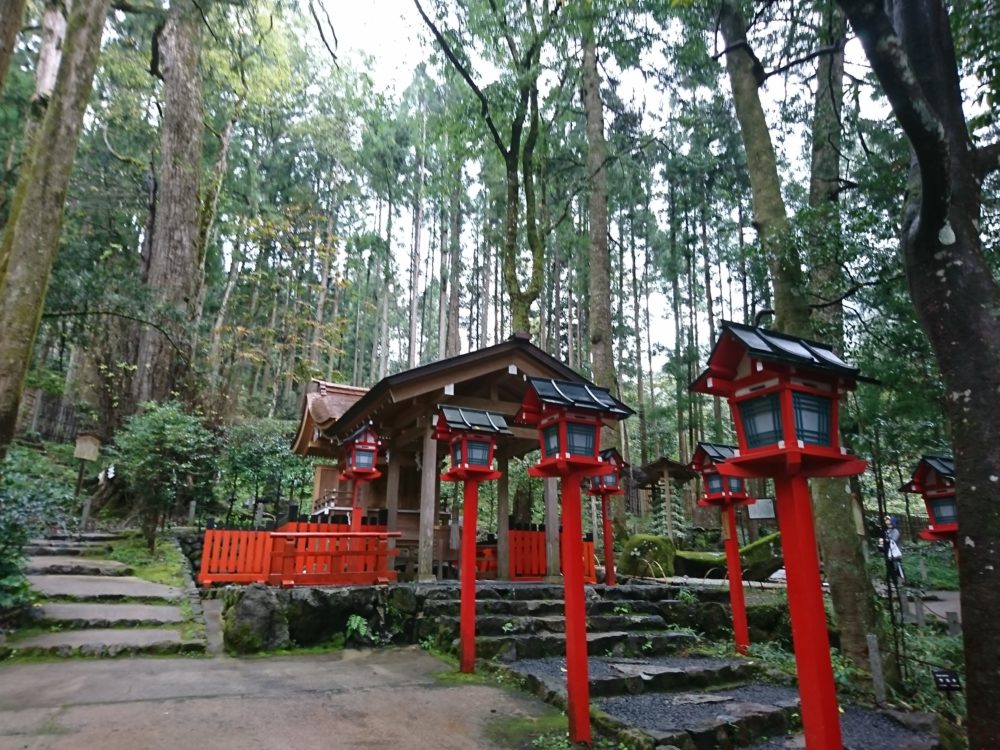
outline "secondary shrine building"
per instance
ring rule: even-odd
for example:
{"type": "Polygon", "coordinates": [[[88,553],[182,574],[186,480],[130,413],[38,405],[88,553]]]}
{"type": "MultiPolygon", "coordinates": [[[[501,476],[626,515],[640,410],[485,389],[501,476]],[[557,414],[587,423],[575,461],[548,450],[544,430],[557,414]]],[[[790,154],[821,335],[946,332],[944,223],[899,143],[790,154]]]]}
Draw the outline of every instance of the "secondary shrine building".
{"type": "Polygon", "coordinates": [[[495,454],[500,477],[496,482],[496,569],[498,578],[539,578],[559,576],[559,528],[557,479],[544,480],[545,530],[526,533],[509,529],[510,493],[508,470],[511,459],[521,457],[539,448],[537,429],[513,425],[513,418],[521,406],[527,388],[526,375],[596,386],[530,342],[527,337],[515,335],[502,343],[388,376],[368,390],[313,379],[303,400],[301,420],[293,448],[297,454],[340,460],[344,443],[363,426],[371,424],[382,440],[377,460],[380,478],[360,484],[360,510],[353,510],[353,482],[341,478],[338,466],[317,465],[315,470],[312,518],[321,521],[363,512],[365,522],[399,532],[399,564],[419,581],[434,581],[445,565],[458,559],[458,533],[449,509],[450,485],[443,499],[440,476],[448,445],[435,439],[433,418],[442,404],[486,410],[506,416],[512,434],[498,439],[495,454]],[[535,547],[526,568],[525,545],[535,547]]]}

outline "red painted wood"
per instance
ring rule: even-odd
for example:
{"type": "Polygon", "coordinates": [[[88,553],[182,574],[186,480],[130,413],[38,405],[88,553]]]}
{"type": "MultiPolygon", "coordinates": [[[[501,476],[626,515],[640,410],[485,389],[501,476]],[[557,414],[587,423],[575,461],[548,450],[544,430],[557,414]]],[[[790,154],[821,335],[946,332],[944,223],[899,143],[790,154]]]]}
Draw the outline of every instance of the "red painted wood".
{"type": "Polygon", "coordinates": [[[729,579],[729,590],[734,630],[734,637],[736,649],[740,654],[746,654],[749,644],[749,636],[740,556],[734,505],[729,503],[722,511],[728,531],[725,546],[729,579]]]}
{"type": "Polygon", "coordinates": [[[601,500],[601,505],[603,536],[603,547],[605,571],[605,582],[609,585],[616,585],[616,578],[614,554],[613,541],[613,529],[611,519],[608,512],[608,507],[609,499],[607,495],[602,495],[601,500]]]}
{"type": "Polygon", "coordinates": [[[836,692],[830,656],[829,642],[808,482],[804,475],[775,477],[777,512],[786,571],[789,607],[806,746],[811,750],[843,750],[836,692]]]}
{"type": "Polygon", "coordinates": [[[562,479],[562,522],[564,533],[562,548],[562,559],[566,637],[567,682],[569,733],[571,742],[590,743],[591,735],[589,708],[589,674],[586,629],[586,615],[584,591],[580,478],[571,476],[562,479]]]}
{"type": "Polygon", "coordinates": [[[475,669],[476,595],[476,538],[477,522],[478,482],[467,480],[464,482],[463,499],[463,512],[461,532],[460,601],[460,671],[464,673],[473,673],[475,669]]]}

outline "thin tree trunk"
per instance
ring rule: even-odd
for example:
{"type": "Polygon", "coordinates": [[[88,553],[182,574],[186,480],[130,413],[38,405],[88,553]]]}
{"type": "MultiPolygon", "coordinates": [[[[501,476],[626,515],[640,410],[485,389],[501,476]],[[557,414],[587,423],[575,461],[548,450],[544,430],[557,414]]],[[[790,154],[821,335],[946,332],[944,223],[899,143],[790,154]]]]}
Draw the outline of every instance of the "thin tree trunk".
{"type": "Polygon", "coordinates": [[[55,89],[39,131],[37,143],[30,151],[19,178],[0,247],[0,362],[0,462],[4,458],[14,432],[20,398],[43,308],[48,281],[58,247],[68,186],[85,113],[100,52],[100,44],[110,0],[80,0],[72,13],[55,89]]]}
{"type": "Polygon", "coordinates": [[[449,284],[455,284],[448,267],[449,249],[447,239],[445,209],[443,201],[438,210],[439,238],[439,294],[437,359],[445,359],[447,349],[448,311],[449,298],[448,292],[449,284]]]}
{"type": "Polygon", "coordinates": [[[450,198],[449,214],[449,228],[448,237],[450,257],[449,264],[449,291],[447,336],[445,353],[447,357],[453,357],[460,353],[461,349],[460,330],[460,297],[462,284],[461,241],[462,214],[461,197],[461,178],[453,186],[450,198]]]}
{"type": "Polygon", "coordinates": [[[423,215],[423,200],[422,191],[424,179],[424,157],[426,137],[426,115],[422,110],[421,131],[421,144],[418,148],[417,159],[417,182],[414,199],[413,210],[413,229],[409,284],[410,288],[408,343],[408,368],[413,369],[418,361],[417,313],[423,215]]]}

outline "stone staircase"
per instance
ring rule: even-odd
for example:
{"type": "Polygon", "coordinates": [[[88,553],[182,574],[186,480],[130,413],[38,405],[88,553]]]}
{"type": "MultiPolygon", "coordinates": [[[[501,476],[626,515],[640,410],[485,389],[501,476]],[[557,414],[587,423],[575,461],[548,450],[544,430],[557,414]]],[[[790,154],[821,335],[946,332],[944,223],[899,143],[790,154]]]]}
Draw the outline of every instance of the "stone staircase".
{"type": "Polygon", "coordinates": [[[205,651],[205,639],[185,637],[184,627],[200,609],[192,603],[186,612],[183,604],[188,594],[181,588],[150,582],[133,576],[130,568],[122,563],[97,556],[108,552],[115,535],[96,533],[76,537],[62,536],[33,540],[26,548],[27,559],[26,568],[27,580],[41,600],[32,610],[32,621],[26,630],[15,634],[0,646],[0,655],[91,656],[110,656],[140,654],[195,653],[205,651]]]}
{"type": "MultiPolygon", "coordinates": [[[[801,747],[798,690],[793,684],[775,684],[763,680],[764,672],[751,658],[720,658],[689,654],[705,632],[719,642],[731,637],[725,590],[657,585],[587,586],[587,616],[591,711],[594,728],[630,747],[682,750],[726,750],[750,745],[758,750],[801,747]]],[[[564,709],[566,704],[565,629],[561,586],[489,583],[477,585],[477,657],[493,660],[495,669],[508,674],[539,697],[564,709]]],[[[922,750],[938,747],[934,738],[908,729],[881,712],[850,705],[842,717],[846,747],[869,747],[849,742],[875,727],[883,748],[922,750]]],[[[442,587],[428,593],[423,606],[423,635],[457,651],[459,593],[457,587],[442,587]]]]}
{"type": "MultiPolygon", "coordinates": [[[[691,646],[697,639],[695,632],[704,630],[698,611],[704,605],[713,610],[717,591],[705,592],[708,602],[682,602],[676,598],[679,589],[668,586],[640,585],[610,587],[599,585],[587,587],[588,652],[592,655],[623,656],[661,656],[691,646]]],[[[477,587],[477,657],[505,661],[550,657],[565,654],[565,626],[561,585],[492,583],[484,582],[477,587]]],[[[430,638],[443,648],[457,649],[460,597],[458,586],[440,588],[428,595],[423,607],[424,620],[417,632],[421,639],[430,638]]]]}

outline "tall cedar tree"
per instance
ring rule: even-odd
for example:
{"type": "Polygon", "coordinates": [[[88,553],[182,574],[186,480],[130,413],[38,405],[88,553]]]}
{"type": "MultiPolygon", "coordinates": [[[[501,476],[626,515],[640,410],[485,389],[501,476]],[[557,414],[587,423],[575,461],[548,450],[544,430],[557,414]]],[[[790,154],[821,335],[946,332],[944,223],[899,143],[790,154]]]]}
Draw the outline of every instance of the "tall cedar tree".
{"type": "Polygon", "coordinates": [[[0,247],[0,340],[0,461],[4,458],[13,435],[19,403],[42,313],[50,274],[59,244],[68,185],[101,48],[101,36],[111,0],[77,0],[70,16],[55,88],[39,131],[20,174],[0,247]]]}

